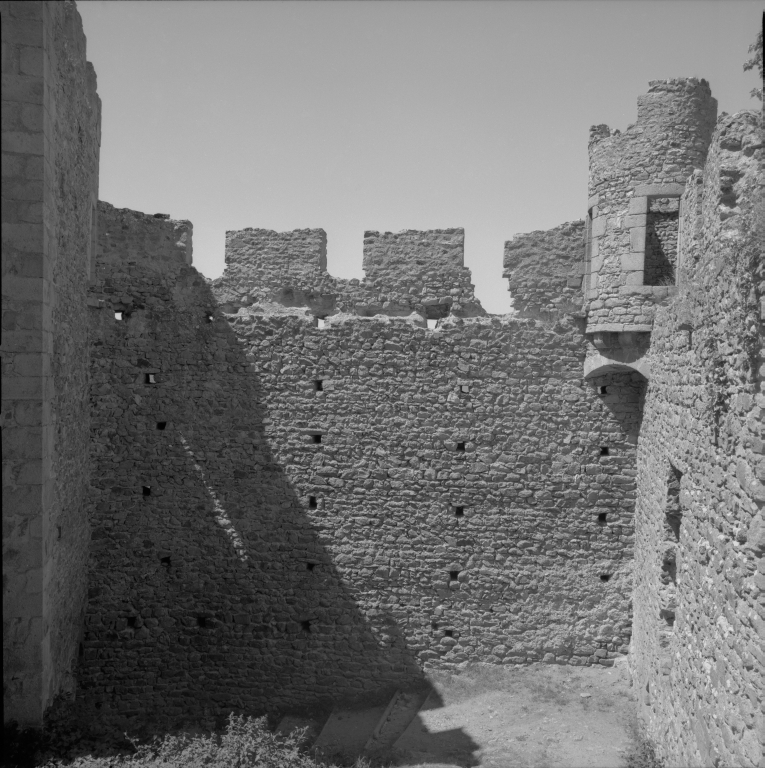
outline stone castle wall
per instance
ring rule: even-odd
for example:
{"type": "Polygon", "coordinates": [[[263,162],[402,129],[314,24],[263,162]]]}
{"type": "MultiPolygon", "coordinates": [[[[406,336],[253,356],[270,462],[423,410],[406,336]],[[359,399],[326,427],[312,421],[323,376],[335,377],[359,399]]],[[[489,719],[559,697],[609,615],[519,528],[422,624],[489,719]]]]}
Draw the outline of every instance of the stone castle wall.
{"type": "MultiPolygon", "coordinates": [[[[590,171],[588,213],[588,255],[586,271],[586,306],[589,332],[649,331],[656,303],[665,300],[674,290],[674,278],[649,268],[646,280],[646,237],[650,251],[654,238],[651,204],[656,197],[679,197],[689,174],[703,166],[716,116],[717,104],[706,81],[693,78],[651,81],[648,93],[639,97],[637,121],[623,132],[612,131],[605,125],[593,126],[590,132],[590,171]],[[658,277],[661,284],[650,283],[658,277]]],[[[677,228],[677,218],[667,214],[659,229],[677,228]]],[[[661,239],[668,240],[666,232],[661,239]]]]}
{"type": "MultiPolygon", "coordinates": [[[[302,707],[327,697],[352,699],[396,685],[413,685],[429,667],[455,667],[466,661],[608,664],[629,645],[634,461],[641,384],[637,376],[619,374],[585,383],[580,376],[584,352],[581,329],[562,313],[554,324],[511,317],[447,318],[434,332],[420,318],[334,314],[318,329],[312,310],[258,301],[229,315],[217,309],[215,296],[242,295],[231,271],[212,288],[184,259],[161,274],[154,266],[185,225],[101,205],[98,279],[94,289],[92,377],[94,500],[91,587],[80,679],[84,701],[109,716],[151,712],[159,723],[180,715],[302,707]]],[[[289,265],[307,251],[318,265],[321,237],[293,232],[298,253],[282,256],[289,265]]],[[[581,225],[571,225],[567,248],[575,272],[581,265],[581,225]]],[[[422,240],[407,233],[413,260],[422,240]]],[[[401,295],[401,285],[378,290],[401,295]]]]}
{"type": "Polygon", "coordinates": [[[365,278],[346,280],[333,277],[326,270],[327,234],[319,228],[280,233],[269,230],[247,228],[226,233],[226,274],[214,282],[216,294],[223,308],[229,313],[258,302],[274,303],[290,307],[307,307],[317,319],[338,312],[348,312],[363,316],[406,316],[415,313],[436,320],[450,314],[463,317],[485,315],[475,295],[469,272],[464,266],[464,231],[460,229],[392,233],[366,232],[364,240],[364,260],[365,278]]]}
{"type": "Polygon", "coordinates": [[[635,679],[649,731],[667,765],[761,765],[765,731],[761,705],[765,697],[765,617],[761,596],[765,581],[765,462],[763,338],[765,280],[762,171],[763,145],[758,115],[744,112],[718,120],[705,168],[691,176],[682,200],[679,296],[657,311],[650,347],[651,374],[638,450],[638,479],[635,614],[632,654],[635,679]]]}
{"type": "Polygon", "coordinates": [[[628,648],[643,719],[659,754],[669,765],[760,765],[763,753],[765,520],[763,151],[761,123],[751,112],[715,119],[716,103],[703,79],[653,81],[626,133],[591,129],[588,219],[516,237],[504,251],[516,315],[488,317],[477,301],[463,259],[463,230],[364,234],[364,280],[340,280],[326,273],[326,234],[321,230],[228,232],[225,276],[208,282],[191,265],[191,223],[97,204],[100,106],[78,14],[72,2],[0,2],[3,19],[3,524],[5,719],[38,726],[55,693],[72,694],[75,658],[81,707],[95,718],[164,726],[187,718],[207,728],[229,712],[298,709],[326,700],[350,702],[416,684],[429,669],[459,669],[464,662],[609,664],[628,648]]]}
{"type": "Polygon", "coordinates": [[[3,63],[3,443],[4,717],[39,725],[45,708],[57,692],[73,693],[73,672],[84,613],[89,529],[85,504],[89,474],[88,454],[89,418],[87,290],[98,187],[100,108],[93,68],[85,59],[85,39],[78,13],[72,2],[2,2],[3,63]]]}

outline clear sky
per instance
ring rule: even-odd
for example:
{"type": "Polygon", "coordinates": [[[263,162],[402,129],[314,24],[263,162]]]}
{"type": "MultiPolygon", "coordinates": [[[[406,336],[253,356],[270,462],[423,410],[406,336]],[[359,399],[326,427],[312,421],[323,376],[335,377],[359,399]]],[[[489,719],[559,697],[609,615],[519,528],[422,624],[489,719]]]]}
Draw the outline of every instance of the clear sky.
{"type": "Polygon", "coordinates": [[[238,0],[80,1],[89,59],[95,65],[103,108],[100,197],[114,205],[193,221],[194,265],[209,278],[224,271],[224,231],[249,227],[285,230],[320,227],[328,232],[328,271],[339,277],[362,277],[362,231],[465,227],[467,266],[471,268],[478,296],[490,312],[508,312],[510,301],[502,275],[503,243],[517,233],[549,228],[584,216],[586,204],[588,128],[601,122],[622,130],[636,118],[636,100],[651,80],[690,75],[707,78],[723,112],[760,108],[748,92],[759,83],[755,73],[741,70],[765,6],[763,0],[238,0]]]}

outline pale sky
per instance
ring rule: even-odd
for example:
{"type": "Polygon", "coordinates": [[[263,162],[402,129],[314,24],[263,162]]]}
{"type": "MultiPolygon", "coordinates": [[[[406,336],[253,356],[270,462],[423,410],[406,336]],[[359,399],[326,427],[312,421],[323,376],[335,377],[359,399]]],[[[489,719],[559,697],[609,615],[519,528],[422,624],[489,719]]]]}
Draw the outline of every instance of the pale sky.
{"type": "Polygon", "coordinates": [[[589,126],[601,123],[623,130],[636,119],[636,100],[652,79],[692,76],[707,78],[723,112],[760,108],[748,92],[759,84],[757,74],[741,70],[765,5],[762,0],[154,0],[80,0],[89,60],[95,65],[103,107],[100,198],[114,205],[193,221],[194,266],[209,278],[224,271],[224,231],[250,227],[285,230],[322,227],[328,234],[328,270],[338,277],[362,277],[363,231],[465,227],[467,263],[479,298],[490,312],[508,312],[510,300],[502,273],[503,244],[517,233],[549,228],[584,216],[587,196],[587,143],[589,126]]]}

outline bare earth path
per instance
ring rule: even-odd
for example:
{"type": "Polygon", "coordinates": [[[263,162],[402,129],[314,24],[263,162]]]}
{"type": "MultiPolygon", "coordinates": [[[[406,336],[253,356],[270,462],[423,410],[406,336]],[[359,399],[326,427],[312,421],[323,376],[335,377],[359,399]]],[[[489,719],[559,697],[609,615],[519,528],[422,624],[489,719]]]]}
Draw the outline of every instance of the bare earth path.
{"type": "Polygon", "coordinates": [[[434,676],[435,692],[395,745],[390,755],[393,764],[405,768],[462,768],[468,766],[490,768],[623,768],[633,733],[634,702],[626,665],[621,661],[613,668],[600,668],[541,665],[520,668],[472,667],[459,676],[434,676]]]}

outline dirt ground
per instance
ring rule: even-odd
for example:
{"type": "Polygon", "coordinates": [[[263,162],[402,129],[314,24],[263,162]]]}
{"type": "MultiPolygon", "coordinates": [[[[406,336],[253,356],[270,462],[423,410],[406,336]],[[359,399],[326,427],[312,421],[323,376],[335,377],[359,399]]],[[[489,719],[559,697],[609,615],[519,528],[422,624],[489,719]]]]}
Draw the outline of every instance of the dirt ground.
{"type": "Polygon", "coordinates": [[[398,742],[390,756],[392,764],[404,768],[462,768],[472,766],[485,768],[624,768],[634,734],[635,706],[626,664],[621,661],[611,668],[576,667],[538,664],[531,667],[502,668],[477,665],[456,676],[433,676],[435,692],[398,742]]]}

